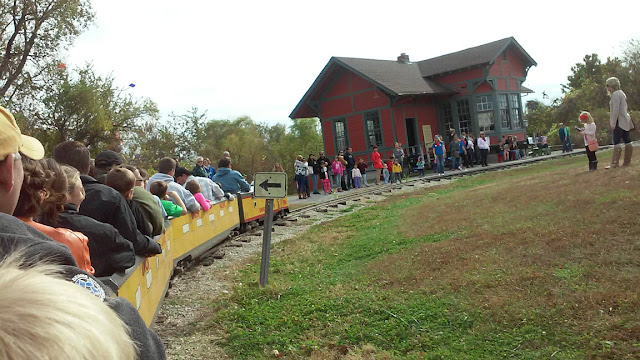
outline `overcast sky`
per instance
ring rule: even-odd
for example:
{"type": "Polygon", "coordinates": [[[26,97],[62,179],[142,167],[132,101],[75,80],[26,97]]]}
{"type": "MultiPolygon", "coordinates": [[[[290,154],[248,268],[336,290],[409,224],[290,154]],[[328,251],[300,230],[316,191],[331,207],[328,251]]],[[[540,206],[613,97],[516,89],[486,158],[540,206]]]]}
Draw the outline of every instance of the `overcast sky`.
{"type": "Polygon", "coordinates": [[[602,58],[619,55],[627,40],[640,39],[640,24],[637,20],[638,1],[595,2],[587,1],[372,1],[206,1],[92,0],[96,16],[96,25],[79,37],[69,50],[65,60],[71,69],[91,61],[99,74],[112,74],[121,88],[135,82],[136,87],[128,90],[135,96],[150,98],[157,103],[163,115],[173,112],[180,114],[194,106],[206,111],[210,119],[230,119],[246,115],[259,122],[290,124],[288,116],[332,56],[394,60],[402,52],[407,53],[412,61],[423,60],[513,36],[539,65],[530,70],[524,85],[536,91],[522,100],[542,99],[542,92],[559,97],[561,84],[566,82],[571,66],[581,61],[586,54],[596,53],[602,58]]]}

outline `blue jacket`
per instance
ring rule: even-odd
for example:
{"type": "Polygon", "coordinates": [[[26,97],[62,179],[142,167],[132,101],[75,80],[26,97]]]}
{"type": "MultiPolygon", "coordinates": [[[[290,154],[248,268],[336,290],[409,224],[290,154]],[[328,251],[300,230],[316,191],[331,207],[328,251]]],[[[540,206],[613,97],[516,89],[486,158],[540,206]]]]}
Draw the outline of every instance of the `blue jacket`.
{"type": "Polygon", "coordinates": [[[221,185],[222,190],[226,193],[228,192],[232,193],[236,193],[239,191],[247,192],[250,191],[251,186],[238,171],[233,170],[224,167],[220,167],[216,172],[214,176],[213,180],[221,185]]]}

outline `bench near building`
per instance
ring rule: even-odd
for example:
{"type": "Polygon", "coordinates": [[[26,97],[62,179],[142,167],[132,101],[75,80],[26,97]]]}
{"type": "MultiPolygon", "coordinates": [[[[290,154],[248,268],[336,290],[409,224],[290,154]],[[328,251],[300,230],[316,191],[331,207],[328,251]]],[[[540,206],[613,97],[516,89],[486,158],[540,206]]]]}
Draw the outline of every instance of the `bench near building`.
{"type": "Polygon", "coordinates": [[[369,162],[372,145],[377,144],[384,158],[390,157],[395,141],[401,142],[409,154],[425,154],[425,141],[431,143],[434,134],[441,134],[448,142],[448,129],[454,128],[458,134],[462,132],[477,134],[482,130],[491,138],[491,144],[497,144],[502,135],[515,135],[518,140],[526,140],[526,125],[523,120],[521,94],[533,92],[522,85],[531,66],[538,65],[512,36],[501,40],[423,61],[411,62],[408,55],[402,53],[395,61],[336,57],[332,57],[290,115],[291,119],[298,118],[319,117],[321,124],[326,154],[331,157],[350,146],[357,158],[364,157],[369,162]]]}

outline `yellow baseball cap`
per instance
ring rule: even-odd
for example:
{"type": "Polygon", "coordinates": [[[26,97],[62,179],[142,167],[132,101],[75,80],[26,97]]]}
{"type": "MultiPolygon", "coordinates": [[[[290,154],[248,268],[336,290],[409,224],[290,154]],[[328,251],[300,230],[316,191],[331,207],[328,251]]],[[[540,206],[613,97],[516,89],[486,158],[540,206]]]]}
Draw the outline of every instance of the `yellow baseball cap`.
{"type": "Polygon", "coordinates": [[[43,146],[40,141],[30,136],[22,135],[20,130],[13,116],[8,110],[1,106],[0,107],[0,161],[4,160],[9,154],[14,154],[19,152],[35,160],[43,159],[45,152],[43,146]]]}

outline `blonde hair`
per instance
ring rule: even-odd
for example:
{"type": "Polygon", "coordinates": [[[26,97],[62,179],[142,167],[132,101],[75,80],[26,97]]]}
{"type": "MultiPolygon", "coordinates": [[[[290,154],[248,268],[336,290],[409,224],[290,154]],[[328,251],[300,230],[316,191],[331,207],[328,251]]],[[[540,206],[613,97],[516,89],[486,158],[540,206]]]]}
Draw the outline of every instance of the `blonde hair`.
{"type": "Polygon", "coordinates": [[[38,359],[137,359],[136,348],[129,335],[127,327],[110,308],[99,299],[83,288],[60,278],[61,269],[54,265],[38,265],[34,267],[25,268],[17,255],[12,255],[0,264],[0,358],[17,360],[38,359]]]}
{"type": "Polygon", "coordinates": [[[67,179],[67,193],[72,194],[75,190],[78,185],[81,185],[80,172],[79,174],[78,170],[70,166],[62,164],[60,166],[64,173],[67,179]]]}
{"type": "Polygon", "coordinates": [[[579,116],[579,118],[581,122],[586,123],[594,123],[594,120],[592,116],[589,112],[585,111],[582,111],[579,116]],[[585,120],[580,119],[583,115],[586,115],[588,118],[588,122],[583,121],[585,120]]]}
{"type": "Polygon", "coordinates": [[[606,85],[612,88],[614,91],[619,90],[620,90],[621,85],[619,79],[618,79],[615,77],[611,77],[606,80],[606,85]]]}

